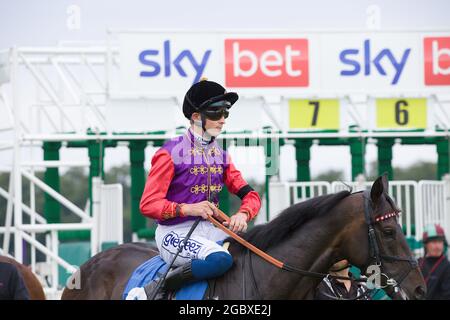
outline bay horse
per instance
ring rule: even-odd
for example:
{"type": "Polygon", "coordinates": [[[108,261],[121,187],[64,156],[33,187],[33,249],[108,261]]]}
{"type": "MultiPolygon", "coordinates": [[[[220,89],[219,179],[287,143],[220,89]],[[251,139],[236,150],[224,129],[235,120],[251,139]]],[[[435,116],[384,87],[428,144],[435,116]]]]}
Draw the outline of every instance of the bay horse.
{"type": "Polygon", "coordinates": [[[31,300],[45,300],[46,298],[43,288],[40,282],[36,276],[31,270],[30,267],[24,265],[16,261],[15,259],[0,255],[0,262],[13,264],[18,270],[22,276],[23,279],[31,300]]]}
{"type": "MultiPolygon", "coordinates": [[[[345,259],[365,272],[369,266],[378,265],[390,285],[384,289],[393,299],[424,299],[426,287],[416,261],[413,257],[397,220],[399,210],[388,194],[388,182],[386,176],[381,176],[373,184],[369,191],[352,193],[348,191],[318,197],[293,205],[286,209],[270,222],[255,227],[242,237],[260,249],[290,266],[290,270],[278,268],[252,253],[235,241],[230,240],[229,250],[235,260],[232,268],[220,278],[210,280],[204,299],[312,299],[314,291],[322,278],[309,276],[295,270],[319,273],[326,273],[335,262],[345,259]]],[[[80,285],[78,290],[65,288],[61,299],[120,299],[128,280],[135,269],[142,263],[159,253],[157,249],[142,243],[127,243],[99,253],[83,264],[77,272],[80,285]]]]}

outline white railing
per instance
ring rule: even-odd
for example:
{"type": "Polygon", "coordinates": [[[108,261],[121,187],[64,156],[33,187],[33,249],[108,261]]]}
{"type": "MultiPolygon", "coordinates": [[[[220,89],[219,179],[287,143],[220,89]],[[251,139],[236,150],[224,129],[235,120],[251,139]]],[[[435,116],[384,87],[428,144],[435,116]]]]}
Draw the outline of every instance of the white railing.
{"type": "Polygon", "coordinates": [[[99,238],[101,239],[100,244],[104,242],[114,242],[118,244],[123,244],[123,190],[121,184],[112,184],[110,185],[101,185],[100,216],[99,214],[100,220],[98,223],[99,227],[99,238]]]}
{"type": "MultiPolygon", "coordinates": [[[[446,177],[443,181],[389,181],[389,194],[402,211],[399,221],[405,229],[406,237],[411,237],[414,235],[417,241],[421,241],[424,225],[432,223],[439,223],[444,229],[447,236],[450,236],[450,203],[450,178],[446,177]]],[[[351,182],[274,182],[269,184],[269,191],[270,219],[273,219],[279,212],[293,204],[313,197],[332,192],[334,193],[351,188],[353,192],[360,191],[370,187],[374,182],[360,180],[351,182]]]]}
{"type": "Polygon", "coordinates": [[[270,183],[269,190],[269,203],[270,219],[272,219],[280,213],[284,209],[293,204],[315,197],[331,193],[331,185],[327,182],[320,182],[290,182],[286,183],[282,182],[276,182],[270,183]]]}
{"type": "MultiPolygon", "coordinates": [[[[123,199],[121,184],[104,185],[101,179],[97,177],[93,178],[93,217],[89,215],[35,176],[30,172],[23,170],[22,175],[29,180],[31,185],[36,185],[67,208],[82,220],[78,223],[57,223],[49,224],[43,216],[35,211],[34,195],[30,197],[30,207],[22,203],[22,211],[31,217],[29,224],[22,223],[13,225],[13,209],[14,197],[4,189],[0,188],[0,196],[7,200],[7,209],[4,226],[0,226],[0,234],[3,234],[3,253],[8,254],[11,235],[18,236],[31,246],[31,268],[40,278],[48,297],[58,297],[62,291],[59,285],[59,265],[69,273],[74,273],[78,269],[60,256],[58,231],[90,230],[91,236],[91,256],[99,252],[103,242],[115,242],[119,244],[123,243],[123,199]],[[37,262],[35,250],[39,251],[46,256],[46,263],[37,262]],[[36,239],[36,234],[48,233],[43,244],[36,239]],[[39,274],[39,270],[49,270],[47,274],[39,274]],[[44,276],[49,276],[48,281],[44,281],[44,276]]],[[[9,186],[10,190],[14,190],[12,181],[9,186]]]]}
{"type": "Polygon", "coordinates": [[[420,213],[416,217],[416,234],[422,234],[424,230],[425,225],[437,223],[441,225],[444,229],[447,237],[450,235],[450,231],[448,205],[449,198],[448,195],[449,189],[446,181],[425,181],[427,180],[418,182],[418,190],[420,202],[420,213]]]}
{"type": "MultiPolygon", "coordinates": [[[[406,229],[406,234],[409,238],[413,234],[412,230],[412,226],[415,222],[416,212],[421,212],[416,209],[420,206],[420,202],[418,202],[420,198],[417,192],[417,182],[413,181],[396,181],[394,180],[389,182],[389,194],[400,208],[402,209],[401,216],[399,221],[402,226],[405,225],[406,229]]],[[[332,188],[333,192],[337,192],[348,189],[347,185],[353,188],[352,191],[360,191],[371,187],[373,183],[372,181],[360,181],[356,182],[345,182],[345,186],[343,182],[332,182],[332,188]]]]}

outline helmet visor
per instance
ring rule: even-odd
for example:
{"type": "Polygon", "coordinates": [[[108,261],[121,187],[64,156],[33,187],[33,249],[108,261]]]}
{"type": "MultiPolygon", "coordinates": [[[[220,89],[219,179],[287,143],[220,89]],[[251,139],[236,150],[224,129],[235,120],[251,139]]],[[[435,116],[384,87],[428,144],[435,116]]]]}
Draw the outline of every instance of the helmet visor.
{"type": "Polygon", "coordinates": [[[214,121],[218,121],[219,120],[223,117],[226,119],[229,115],[229,112],[227,108],[225,107],[219,107],[221,108],[207,109],[202,111],[201,113],[205,115],[207,119],[214,121]]]}

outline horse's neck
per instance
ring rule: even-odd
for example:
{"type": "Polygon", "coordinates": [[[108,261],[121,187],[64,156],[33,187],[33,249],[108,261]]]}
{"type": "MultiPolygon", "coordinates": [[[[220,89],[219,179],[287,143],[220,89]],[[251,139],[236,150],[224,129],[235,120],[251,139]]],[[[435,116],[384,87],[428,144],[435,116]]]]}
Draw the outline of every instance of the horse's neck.
{"type": "MultiPolygon", "coordinates": [[[[243,280],[242,273],[242,266],[243,260],[246,272],[245,277],[247,298],[260,299],[305,299],[322,279],[302,276],[295,273],[282,270],[252,254],[251,265],[247,254],[243,252],[235,257],[236,268],[226,276],[224,287],[229,291],[233,291],[238,295],[230,298],[242,298],[242,284],[243,280]],[[255,291],[252,276],[259,288],[255,291]],[[231,289],[234,284],[235,290],[231,289]]],[[[340,228],[335,221],[325,222],[318,219],[307,223],[294,235],[288,238],[282,243],[269,249],[267,253],[281,261],[301,270],[326,273],[336,255],[335,236],[340,228]]]]}

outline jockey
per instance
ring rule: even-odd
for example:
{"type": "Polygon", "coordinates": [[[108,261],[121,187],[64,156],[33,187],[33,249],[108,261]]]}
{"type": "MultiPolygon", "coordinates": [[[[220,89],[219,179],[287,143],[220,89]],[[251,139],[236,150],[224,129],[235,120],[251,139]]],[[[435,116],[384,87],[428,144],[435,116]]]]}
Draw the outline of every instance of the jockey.
{"type": "Polygon", "coordinates": [[[439,224],[430,224],[425,227],[423,234],[423,241],[425,254],[424,257],[419,259],[419,265],[427,286],[427,292],[426,299],[431,300],[450,300],[450,264],[445,254],[445,249],[447,246],[444,230],[439,224]]]}
{"type": "MultiPolygon", "coordinates": [[[[205,219],[210,215],[216,216],[219,203],[218,194],[225,184],[229,191],[239,197],[242,202],[238,212],[232,215],[229,223],[223,222],[232,232],[246,232],[247,223],[257,215],[261,205],[260,197],[244,179],[231,160],[230,155],[220,147],[215,139],[221,132],[231,107],[238,99],[237,93],[227,92],[220,84],[210,81],[203,80],[193,85],[186,93],[183,104],[183,114],[190,122],[190,127],[186,133],[165,143],[155,154],[152,159],[152,164],[140,203],[141,213],[145,216],[157,220],[158,224],[156,229],[155,238],[161,257],[166,263],[170,263],[196,219],[202,219],[173,264],[178,267],[168,273],[156,299],[167,299],[169,292],[177,290],[187,283],[217,277],[223,274],[232,266],[233,260],[229,252],[216,242],[226,239],[227,234],[205,219]]],[[[145,288],[147,295],[151,294],[156,286],[155,280],[145,288]]]]}

